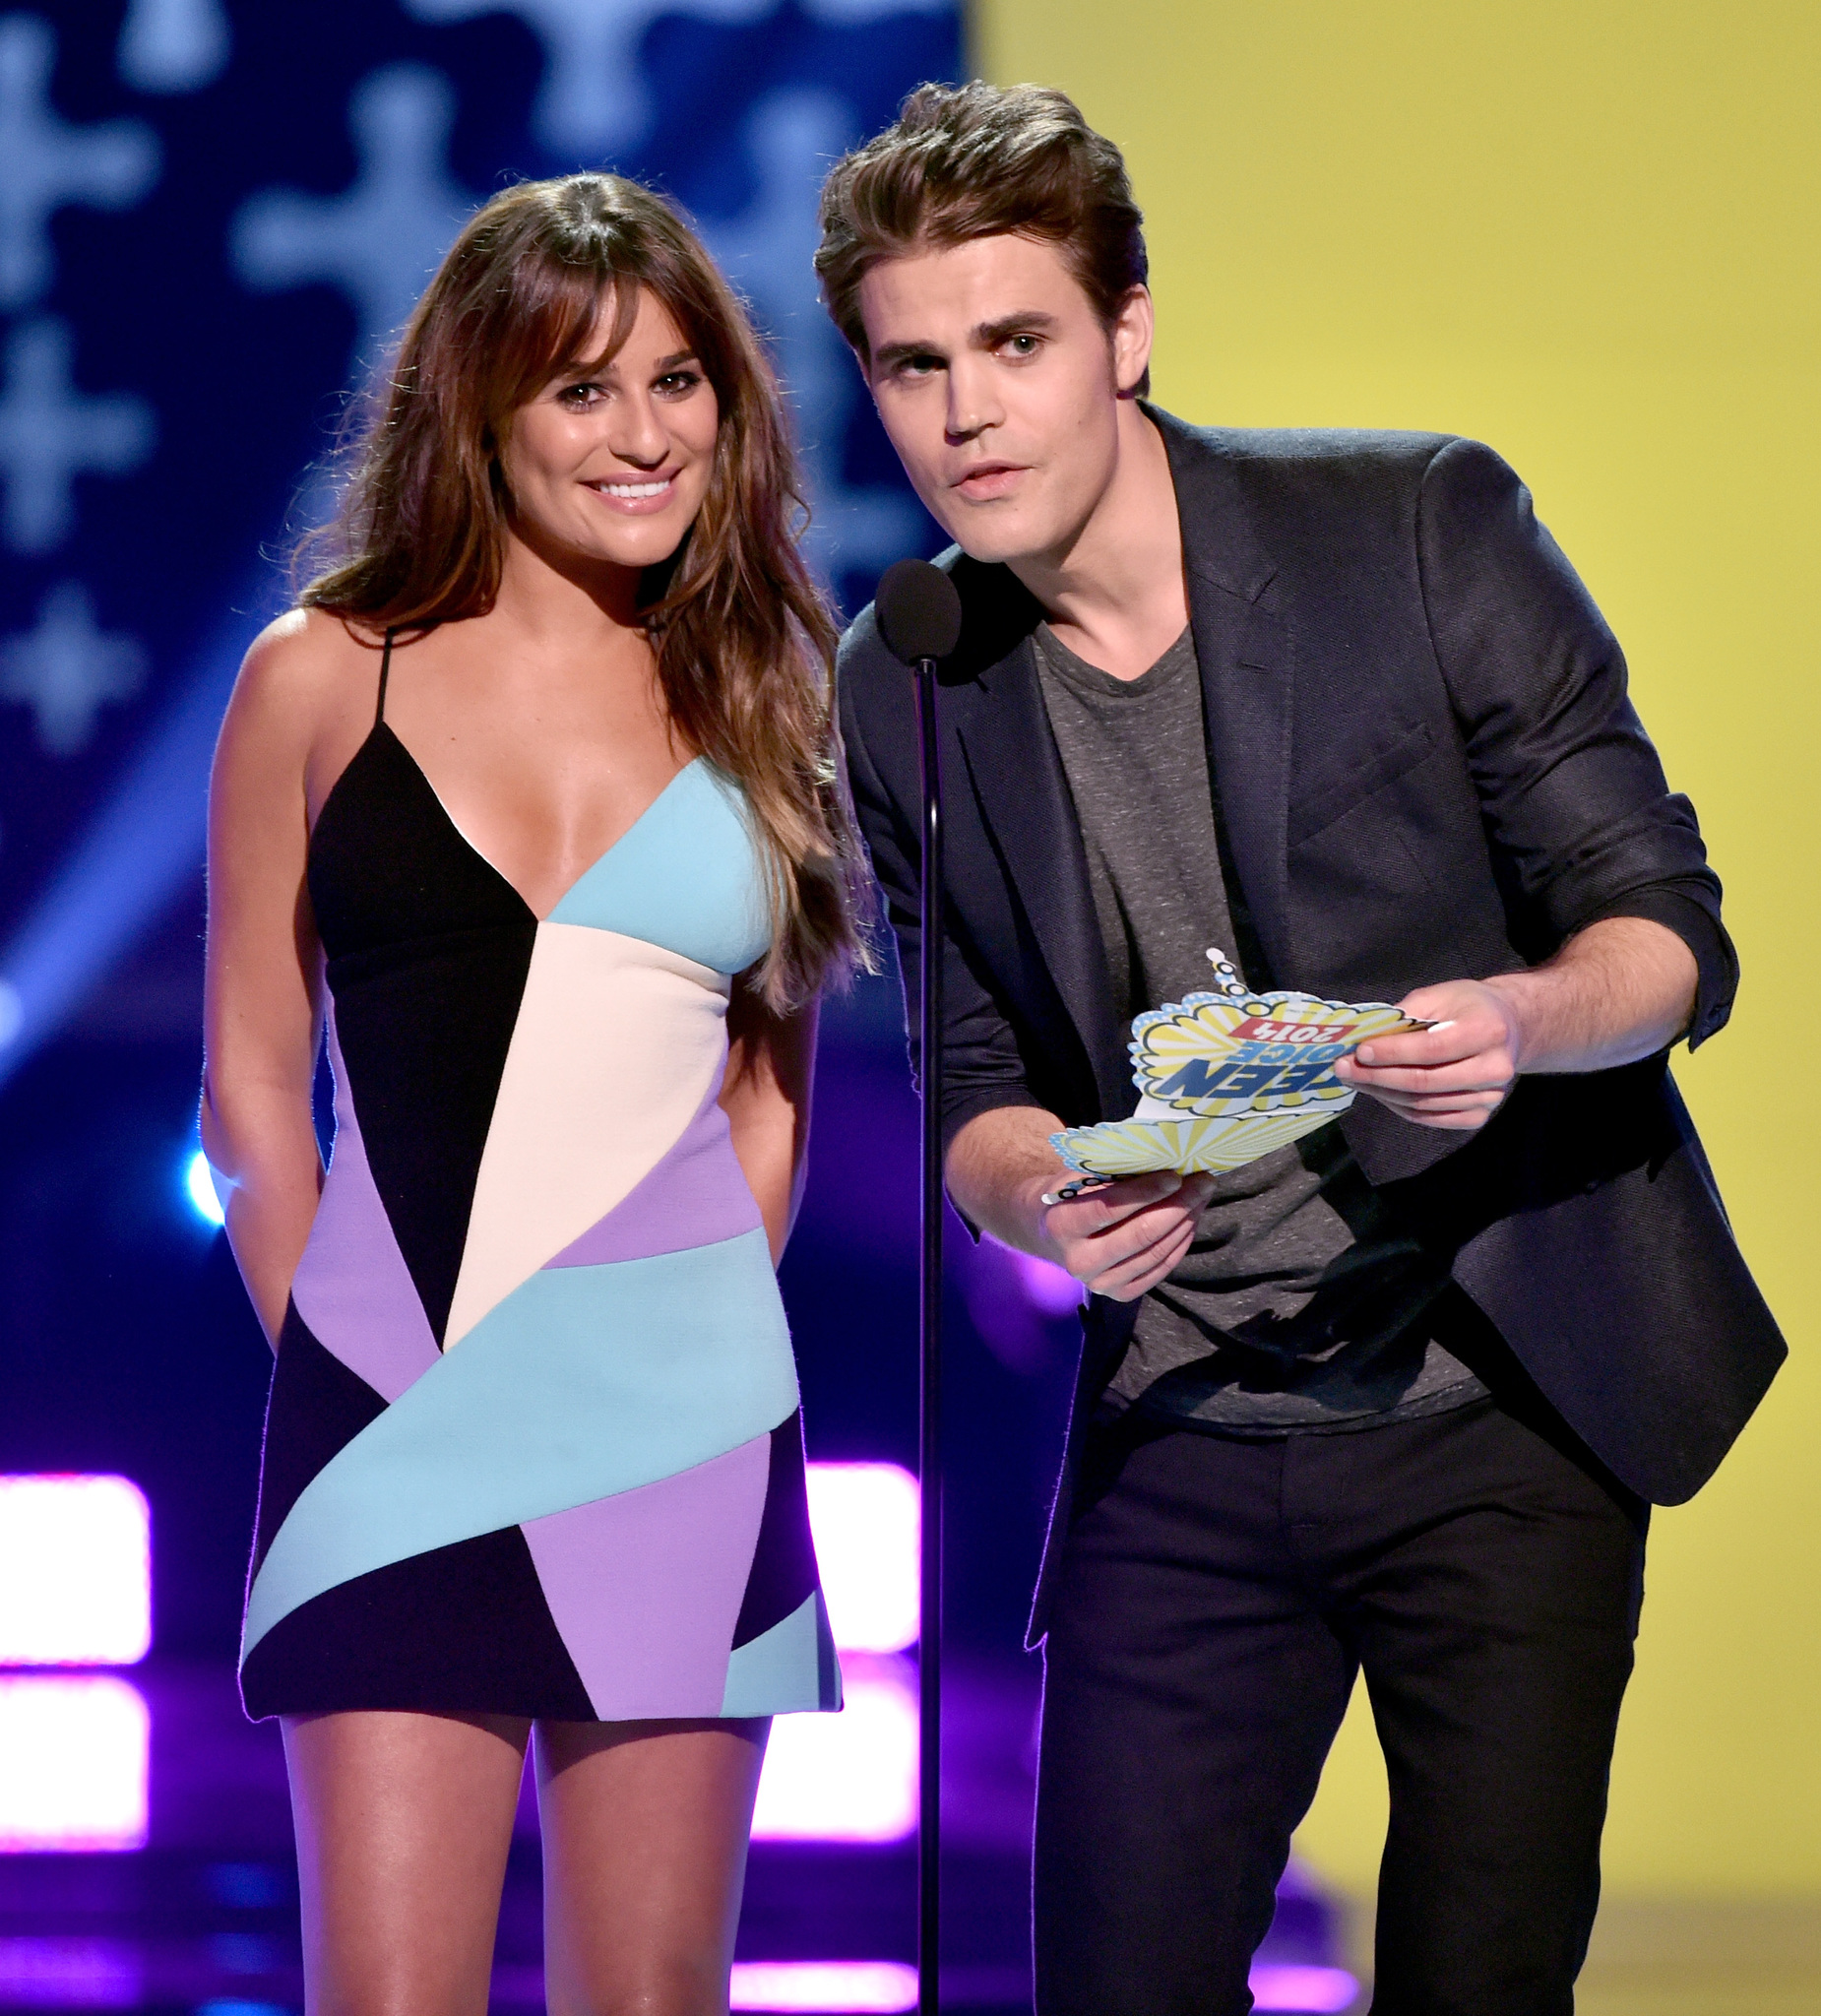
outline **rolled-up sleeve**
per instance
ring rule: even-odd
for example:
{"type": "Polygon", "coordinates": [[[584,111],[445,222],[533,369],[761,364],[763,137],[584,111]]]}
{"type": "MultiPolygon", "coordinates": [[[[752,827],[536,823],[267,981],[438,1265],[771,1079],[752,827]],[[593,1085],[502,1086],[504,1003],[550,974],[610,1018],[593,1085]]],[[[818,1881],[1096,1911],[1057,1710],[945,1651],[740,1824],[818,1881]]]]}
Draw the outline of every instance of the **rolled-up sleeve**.
{"type": "Polygon", "coordinates": [[[1629,914],[1657,921],[1688,943],[1700,976],[1688,1040],[1692,1047],[1726,1025],[1739,978],[1736,954],[1721,918],[1721,883],[1709,865],[1693,805],[1668,788],[1660,759],[1627,696],[1627,671],[1617,642],[1560,548],[1536,518],[1529,492],[1506,463],[1480,443],[1454,439],[1438,450],[1425,471],[1417,514],[1417,559],[1433,650],[1462,731],[1495,864],[1521,950],[1538,961],[1592,922],[1629,914]]]}

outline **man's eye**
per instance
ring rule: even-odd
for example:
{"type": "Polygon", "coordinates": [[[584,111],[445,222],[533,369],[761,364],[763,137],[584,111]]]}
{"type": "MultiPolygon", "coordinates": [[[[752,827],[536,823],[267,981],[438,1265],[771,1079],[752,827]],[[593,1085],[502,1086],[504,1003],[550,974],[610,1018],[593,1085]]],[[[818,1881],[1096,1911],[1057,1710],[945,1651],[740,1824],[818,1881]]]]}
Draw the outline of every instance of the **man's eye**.
{"type": "Polygon", "coordinates": [[[1024,333],[1007,338],[1004,346],[1014,356],[1027,357],[1035,355],[1040,347],[1040,339],[1024,333]]]}

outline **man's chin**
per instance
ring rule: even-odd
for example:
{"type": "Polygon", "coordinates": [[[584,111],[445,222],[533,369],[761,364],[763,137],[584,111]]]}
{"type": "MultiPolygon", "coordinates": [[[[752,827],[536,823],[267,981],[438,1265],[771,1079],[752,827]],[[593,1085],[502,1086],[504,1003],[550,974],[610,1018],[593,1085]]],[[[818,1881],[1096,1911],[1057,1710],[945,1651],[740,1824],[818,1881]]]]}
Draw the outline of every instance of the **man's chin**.
{"type": "Polygon", "coordinates": [[[945,531],[970,558],[982,564],[1014,564],[1024,558],[1036,556],[1045,549],[1044,542],[1029,525],[1014,517],[996,515],[989,510],[971,514],[957,522],[952,516],[943,521],[945,531]]]}

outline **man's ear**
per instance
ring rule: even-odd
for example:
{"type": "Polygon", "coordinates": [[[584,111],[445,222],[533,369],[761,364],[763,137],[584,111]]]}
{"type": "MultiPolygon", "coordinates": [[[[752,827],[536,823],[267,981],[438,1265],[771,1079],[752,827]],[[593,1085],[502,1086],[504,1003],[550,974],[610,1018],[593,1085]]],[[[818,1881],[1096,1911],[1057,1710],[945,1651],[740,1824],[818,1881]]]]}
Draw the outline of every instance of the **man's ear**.
{"type": "Polygon", "coordinates": [[[1155,330],[1155,308],[1148,287],[1141,284],[1132,288],[1122,300],[1110,330],[1116,390],[1123,397],[1142,391],[1148,371],[1155,330]]]}

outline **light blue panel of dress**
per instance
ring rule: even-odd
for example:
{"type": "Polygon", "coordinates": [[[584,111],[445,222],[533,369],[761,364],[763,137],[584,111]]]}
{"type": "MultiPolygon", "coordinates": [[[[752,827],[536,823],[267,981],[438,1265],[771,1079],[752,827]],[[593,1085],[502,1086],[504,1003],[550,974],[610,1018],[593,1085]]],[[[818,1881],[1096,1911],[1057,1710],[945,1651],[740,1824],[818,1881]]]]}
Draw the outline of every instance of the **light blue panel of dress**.
{"type": "Polygon", "coordinates": [[[739,791],[699,757],[684,768],[619,841],[570,889],[550,914],[550,921],[604,929],[653,943],[726,975],[738,974],[764,955],[771,941],[762,868],[739,791]]]}
{"type": "Polygon", "coordinates": [[[819,1591],[772,1628],[731,1652],[721,1713],[722,1717],[740,1718],[798,1712],[837,1711],[842,1705],[841,1674],[822,1597],[819,1591]]]}
{"type": "Polygon", "coordinates": [[[597,1265],[541,1270],[529,1278],[334,1457],[305,1487],[279,1530],[249,1593],[242,1657],[285,1614],[332,1587],[401,1559],[674,1475],[769,1432],[795,1412],[799,1398],[788,1333],[763,1228],[677,1253],[597,1265]]]}

